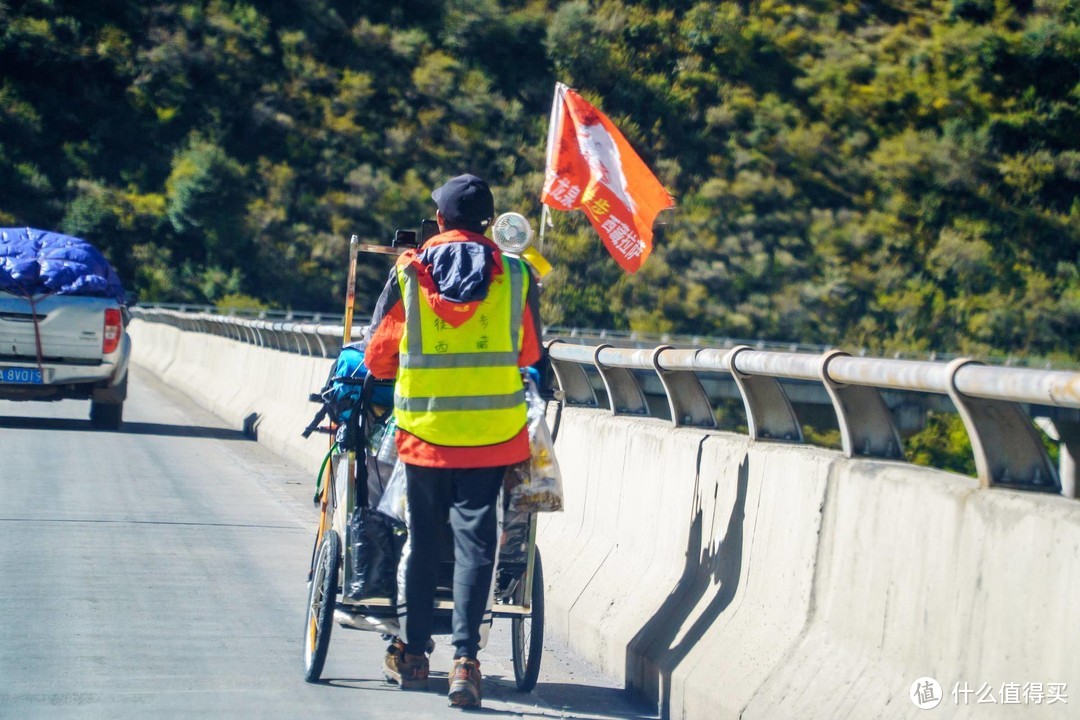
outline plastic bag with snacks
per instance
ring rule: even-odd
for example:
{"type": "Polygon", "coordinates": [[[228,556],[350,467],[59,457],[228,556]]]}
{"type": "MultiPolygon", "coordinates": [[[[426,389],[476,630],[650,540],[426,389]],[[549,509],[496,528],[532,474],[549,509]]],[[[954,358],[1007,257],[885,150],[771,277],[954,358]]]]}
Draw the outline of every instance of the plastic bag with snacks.
{"type": "Polygon", "coordinates": [[[531,455],[529,460],[513,465],[508,469],[504,482],[504,491],[507,498],[507,508],[519,512],[555,512],[563,510],[563,492],[561,474],[555,454],[553,441],[545,417],[546,404],[532,379],[527,377],[525,381],[529,438],[531,455]]]}

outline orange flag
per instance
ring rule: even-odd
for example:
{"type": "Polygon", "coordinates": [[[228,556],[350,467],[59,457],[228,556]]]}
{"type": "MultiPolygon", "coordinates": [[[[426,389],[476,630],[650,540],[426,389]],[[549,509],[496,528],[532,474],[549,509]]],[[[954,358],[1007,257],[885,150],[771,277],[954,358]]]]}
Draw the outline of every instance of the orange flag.
{"type": "Polygon", "coordinates": [[[651,252],[655,216],[662,210],[674,206],[672,198],[608,118],[566,85],[557,83],[549,128],[545,182],[540,202],[553,208],[567,211],[578,208],[585,212],[611,255],[628,272],[636,272],[651,252]]]}

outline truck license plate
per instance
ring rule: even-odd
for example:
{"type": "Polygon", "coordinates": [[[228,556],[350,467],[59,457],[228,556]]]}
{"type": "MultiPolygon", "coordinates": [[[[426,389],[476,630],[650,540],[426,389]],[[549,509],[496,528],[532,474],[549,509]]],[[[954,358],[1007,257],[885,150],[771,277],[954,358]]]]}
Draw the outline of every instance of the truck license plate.
{"type": "Polygon", "coordinates": [[[0,383],[15,384],[43,384],[42,370],[35,368],[0,367],[0,383]]]}

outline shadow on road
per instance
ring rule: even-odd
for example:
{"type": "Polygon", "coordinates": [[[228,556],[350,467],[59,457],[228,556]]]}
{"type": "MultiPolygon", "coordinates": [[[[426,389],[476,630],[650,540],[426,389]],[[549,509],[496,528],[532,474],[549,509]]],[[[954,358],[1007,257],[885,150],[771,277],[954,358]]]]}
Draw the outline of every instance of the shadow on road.
{"type": "Polygon", "coordinates": [[[163,436],[245,441],[253,441],[250,436],[239,430],[202,426],[190,426],[143,422],[124,422],[118,431],[103,430],[92,427],[89,420],[65,418],[32,418],[8,416],[0,416],[0,429],[58,430],[92,432],[117,432],[125,434],[163,436]]]}
{"type": "MultiPolygon", "coordinates": [[[[550,716],[558,718],[585,718],[599,720],[655,720],[659,715],[642,707],[633,707],[637,704],[626,690],[609,687],[601,687],[570,683],[545,683],[541,681],[537,684],[535,692],[541,696],[552,707],[545,712],[543,708],[538,706],[532,713],[541,716],[550,716]]],[[[532,695],[517,693],[512,679],[509,680],[510,701],[527,704],[534,699],[532,695]]]]}
{"type": "MultiPolygon", "coordinates": [[[[635,708],[626,691],[617,688],[592,686],[570,683],[538,683],[533,694],[519,692],[512,678],[505,679],[497,675],[484,677],[484,708],[470,711],[468,715],[484,715],[514,717],[574,719],[581,720],[656,720],[657,714],[635,708]]],[[[398,693],[399,689],[385,683],[382,679],[354,678],[324,678],[321,684],[344,689],[398,693]]],[[[448,691],[448,680],[444,673],[432,672],[427,693],[445,696],[448,691]]]]}

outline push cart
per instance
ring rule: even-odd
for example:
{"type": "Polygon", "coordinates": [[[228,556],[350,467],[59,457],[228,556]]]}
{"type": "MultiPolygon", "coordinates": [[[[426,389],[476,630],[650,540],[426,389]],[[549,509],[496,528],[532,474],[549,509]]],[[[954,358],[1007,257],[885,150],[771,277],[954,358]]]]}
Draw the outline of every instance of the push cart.
{"type": "MultiPolygon", "coordinates": [[[[348,534],[359,503],[371,510],[366,481],[358,482],[358,459],[366,468],[372,460],[368,443],[360,442],[357,449],[337,451],[334,445],[319,472],[320,482],[316,497],[320,513],[309,576],[304,639],[304,679],[309,682],[319,682],[328,652],[332,629],[335,624],[392,635],[397,635],[398,598],[390,593],[355,598],[347,589],[356,587],[354,545],[348,534]]],[[[536,515],[505,510],[500,513],[500,545],[496,566],[491,612],[492,620],[508,619],[511,623],[512,660],[516,685],[522,692],[530,692],[537,682],[543,648],[544,620],[543,568],[536,544],[536,515]]],[[[438,582],[434,606],[436,626],[448,627],[453,608],[452,583],[445,571],[438,582]]],[[[349,288],[346,310],[344,344],[350,340],[356,251],[397,254],[396,250],[382,246],[358,245],[354,236],[351,248],[349,288]]],[[[361,421],[364,438],[371,430],[361,421]]],[[[452,568],[452,557],[439,565],[452,568]]],[[[333,435],[335,427],[317,428],[333,435]]]]}
{"type": "MultiPolygon", "coordinates": [[[[397,634],[397,597],[383,596],[349,598],[343,590],[352,586],[353,545],[347,541],[347,520],[357,508],[356,462],[353,452],[333,455],[320,489],[320,519],[310,575],[304,638],[304,679],[309,682],[319,681],[328,652],[332,628],[336,622],[346,618],[348,626],[390,634],[397,634]]],[[[543,570],[536,544],[536,515],[508,512],[501,515],[499,559],[496,566],[492,612],[492,620],[507,619],[511,621],[511,652],[516,686],[523,692],[530,692],[537,682],[543,647],[544,618],[543,570]]],[[[444,579],[439,581],[434,608],[436,621],[448,621],[453,609],[451,583],[444,579]]]]}

